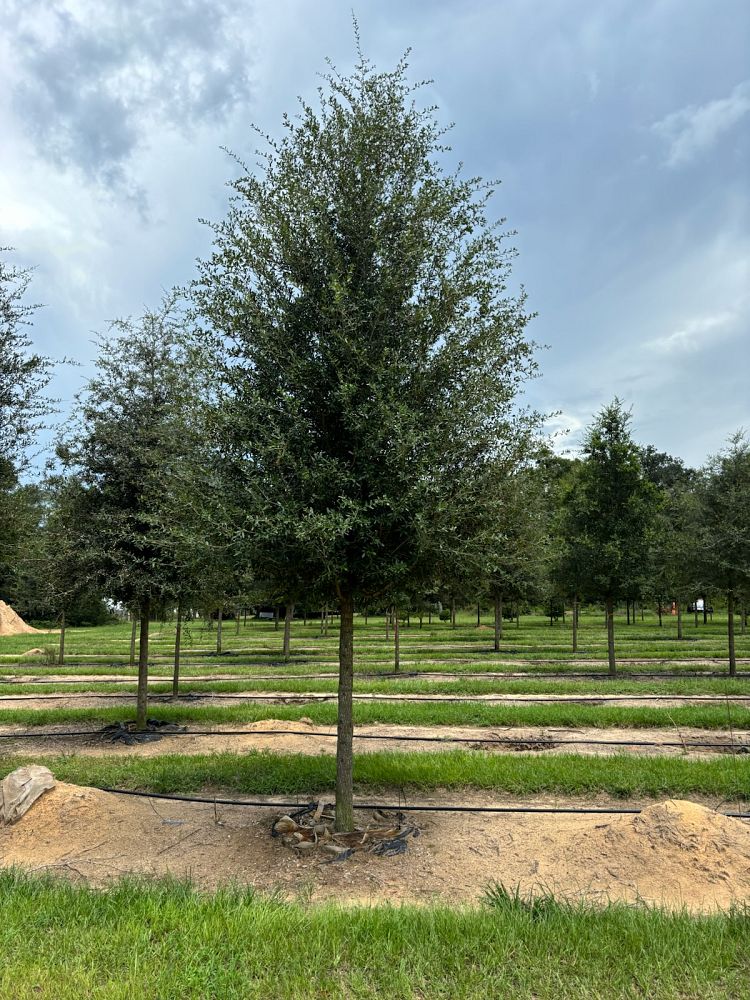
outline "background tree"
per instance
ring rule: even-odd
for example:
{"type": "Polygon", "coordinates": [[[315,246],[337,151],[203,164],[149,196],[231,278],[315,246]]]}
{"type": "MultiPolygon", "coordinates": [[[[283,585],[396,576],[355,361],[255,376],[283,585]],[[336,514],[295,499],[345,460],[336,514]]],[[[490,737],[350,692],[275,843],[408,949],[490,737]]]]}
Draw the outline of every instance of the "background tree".
{"type": "Polygon", "coordinates": [[[431,108],[419,108],[403,59],[392,72],[378,73],[361,55],[353,76],[327,75],[317,111],[303,102],[298,118],[285,117],[283,139],[271,140],[260,175],[241,170],[227,218],[214,226],[215,252],[201,267],[194,291],[197,307],[223,346],[224,448],[233,483],[240,488],[243,523],[259,572],[285,590],[290,577],[335,602],[340,612],[336,824],[339,830],[353,826],[352,696],[354,606],[414,588],[430,577],[429,558],[436,550],[447,556],[468,537],[460,525],[480,508],[491,517],[484,489],[487,472],[508,435],[517,391],[534,366],[522,296],[511,296],[507,286],[512,255],[501,232],[487,220],[487,204],[495,186],[443,172],[444,132],[431,108]]]}
{"type": "MultiPolygon", "coordinates": [[[[52,362],[34,351],[26,329],[37,306],[25,301],[32,274],[31,270],[16,267],[0,257],[0,526],[0,599],[13,600],[17,566],[22,546],[22,538],[29,512],[30,493],[21,484],[19,477],[29,461],[27,450],[51,409],[51,403],[44,395],[52,374],[52,362]]],[[[0,254],[8,253],[9,248],[0,248],[0,254]]]]}
{"type": "Polygon", "coordinates": [[[159,310],[148,312],[138,321],[117,321],[109,337],[100,339],[96,373],[80,398],[77,423],[58,450],[67,468],[78,475],[86,496],[79,536],[86,559],[86,572],[108,595],[140,615],[137,728],[145,729],[147,708],[149,622],[156,603],[177,597],[186,575],[175,497],[186,497],[185,478],[191,465],[193,390],[182,341],[183,323],[174,298],[169,296],[159,310]]]}
{"type": "Polygon", "coordinates": [[[742,432],[736,432],[723,451],[709,459],[698,488],[701,505],[701,522],[702,577],[706,583],[719,589],[726,595],[728,621],[729,674],[736,676],[735,631],[734,615],[738,597],[746,593],[750,583],[750,445],[742,432]]]}
{"type": "Polygon", "coordinates": [[[614,638],[614,607],[617,600],[626,595],[646,577],[655,518],[659,503],[659,491],[644,475],[638,448],[632,440],[629,429],[631,416],[616,397],[611,404],[603,408],[587,432],[583,445],[584,459],[564,497],[567,534],[573,545],[576,573],[588,594],[604,601],[606,609],[609,671],[613,676],[616,672],[614,638]]]}

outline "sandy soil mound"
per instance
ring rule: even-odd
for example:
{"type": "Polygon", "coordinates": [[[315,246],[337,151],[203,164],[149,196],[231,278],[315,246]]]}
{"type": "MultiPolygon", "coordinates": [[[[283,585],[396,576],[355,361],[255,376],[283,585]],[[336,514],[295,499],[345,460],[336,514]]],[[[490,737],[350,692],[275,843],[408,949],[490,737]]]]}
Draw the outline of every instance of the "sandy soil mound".
{"type": "Polygon", "coordinates": [[[5,635],[12,635],[38,633],[42,631],[26,624],[20,616],[8,605],[4,602],[0,600],[0,636],[5,635]]]}
{"type": "Polygon", "coordinates": [[[638,816],[618,817],[573,835],[557,865],[545,867],[553,879],[571,882],[578,878],[586,894],[610,891],[614,879],[632,899],[642,898],[651,902],[681,899],[689,903],[700,901],[702,905],[710,905],[715,889],[721,888],[747,896],[750,889],[750,823],[724,816],[696,803],[680,800],[669,800],[646,807],[638,816]]]}
{"type": "MultiPolygon", "coordinates": [[[[734,901],[750,901],[750,826],[693,803],[671,801],[647,806],[639,816],[512,814],[423,814],[413,817],[422,831],[402,856],[387,858],[359,854],[344,863],[326,863],[318,851],[296,852],[270,836],[271,824],[281,813],[270,801],[268,810],[117,796],[94,789],[58,783],[14,826],[0,829],[0,865],[20,865],[37,871],[51,870],[98,885],[127,874],[188,876],[205,888],[232,881],[318,900],[335,899],[344,902],[417,901],[478,902],[489,883],[499,882],[525,893],[551,891],[566,898],[637,901],[701,910],[727,907],[734,901]]],[[[497,797],[474,793],[435,793],[428,800],[488,804],[497,797]]],[[[559,800],[539,799],[537,803],[562,804],[559,800]]]]}

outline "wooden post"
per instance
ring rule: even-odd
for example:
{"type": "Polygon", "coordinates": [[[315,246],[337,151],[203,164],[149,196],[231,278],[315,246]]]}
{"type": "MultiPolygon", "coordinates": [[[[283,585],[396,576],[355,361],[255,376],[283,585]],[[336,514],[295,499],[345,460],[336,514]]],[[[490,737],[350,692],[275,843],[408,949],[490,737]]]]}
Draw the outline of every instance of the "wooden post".
{"type": "Polygon", "coordinates": [[[294,608],[294,604],[288,603],[285,608],[284,636],[283,637],[283,657],[286,662],[290,659],[290,651],[291,631],[294,608]]]}

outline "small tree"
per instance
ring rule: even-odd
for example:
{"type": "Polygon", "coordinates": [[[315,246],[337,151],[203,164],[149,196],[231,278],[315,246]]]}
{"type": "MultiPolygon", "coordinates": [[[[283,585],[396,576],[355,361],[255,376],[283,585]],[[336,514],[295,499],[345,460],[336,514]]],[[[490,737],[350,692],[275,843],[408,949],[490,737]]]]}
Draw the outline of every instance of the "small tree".
{"type": "Polygon", "coordinates": [[[78,424],[57,451],[67,467],[77,472],[85,492],[85,514],[79,527],[87,572],[111,597],[138,611],[140,617],[137,728],[146,727],[148,671],[149,623],[154,604],[177,596],[186,576],[181,555],[183,539],[175,509],[175,498],[188,495],[183,482],[191,464],[191,447],[197,436],[192,426],[191,384],[181,341],[183,326],[173,298],[169,297],[159,310],[145,313],[138,322],[120,321],[113,325],[113,336],[100,338],[97,371],[79,400],[78,424]]]}
{"type": "Polygon", "coordinates": [[[336,821],[339,831],[353,826],[353,619],[355,602],[386,601],[433,578],[430,563],[437,551],[447,562],[469,537],[462,524],[482,510],[490,519],[493,502],[484,488],[488,470],[511,433],[513,404],[521,382],[533,371],[532,350],[525,337],[524,299],[507,291],[512,252],[486,212],[494,186],[443,172],[444,133],[431,108],[419,108],[402,60],[392,72],[378,73],[361,54],[353,76],[328,74],[317,111],[303,102],[299,118],[284,118],[285,137],[271,143],[260,176],[242,170],[227,218],[215,226],[215,254],[201,266],[194,292],[198,308],[221,342],[225,395],[223,403],[228,492],[235,490],[258,573],[287,593],[289,579],[337,605],[340,612],[336,821]]]}
{"type": "Polygon", "coordinates": [[[614,638],[614,604],[646,576],[654,521],[659,502],[659,491],[644,475],[638,450],[629,433],[630,413],[617,398],[603,409],[587,432],[583,447],[584,458],[564,499],[571,564],[575,566],[575,575],[589,594],[603,600],[606,608],[609,673],[616,674],[614,638]]]}

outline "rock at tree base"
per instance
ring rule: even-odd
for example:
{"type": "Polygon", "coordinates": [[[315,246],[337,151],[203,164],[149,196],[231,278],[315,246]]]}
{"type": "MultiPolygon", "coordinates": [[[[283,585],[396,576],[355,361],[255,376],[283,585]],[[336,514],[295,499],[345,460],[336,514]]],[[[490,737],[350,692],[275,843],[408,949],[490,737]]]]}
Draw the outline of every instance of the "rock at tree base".
{"type": "Polygon", "coordinates": [[[0,635],[11,635],[40,633],[42,630],[37,629],[25,623],[21,617],[8,605],[4,602],[0,600],[0,635]]]}
{"type": "Polygon", "coordinates": [[[28,765],[17,769],[5,777],[0,784],[0,825],[10,825],[20,819],[45,792],[55,786],[55,780],[48,768],[37,765],[28,765]]]}

